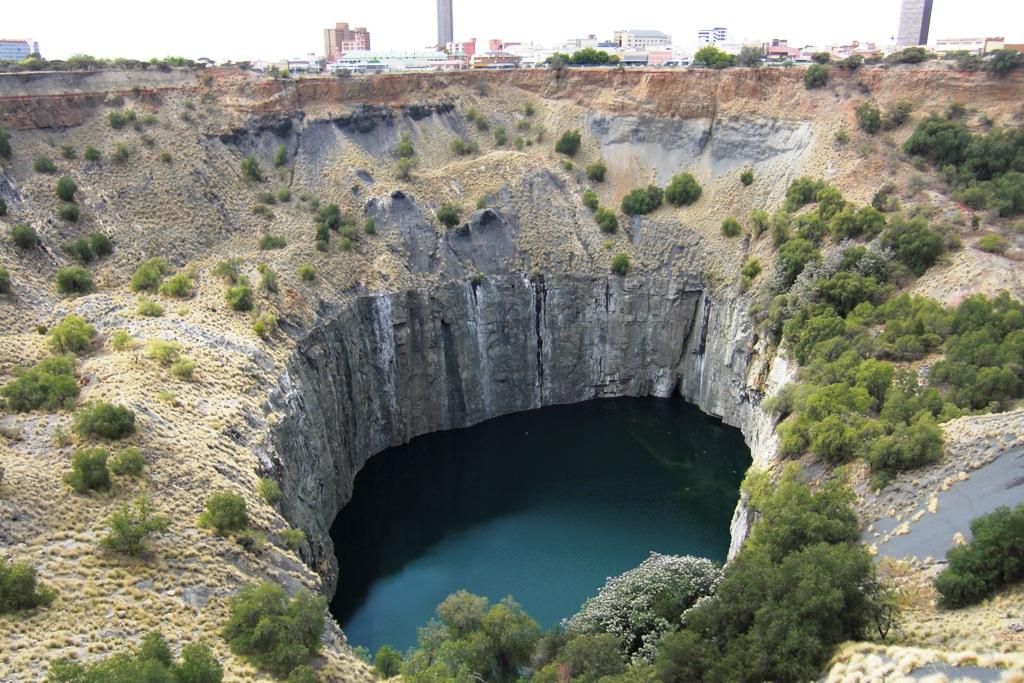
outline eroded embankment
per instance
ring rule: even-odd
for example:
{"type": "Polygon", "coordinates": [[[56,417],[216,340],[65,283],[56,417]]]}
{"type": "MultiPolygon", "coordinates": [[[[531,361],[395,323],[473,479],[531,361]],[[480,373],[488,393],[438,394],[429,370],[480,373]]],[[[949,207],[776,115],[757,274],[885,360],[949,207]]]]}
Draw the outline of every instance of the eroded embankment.
{"type": "MultiPolygon", "coordinates": [[[[668,396],[677,392],[707,412],[741,428],[758,464],[771,457],[772,425],[759,408],[764,381],[743,299],[716,299],[697,278],[658,276],[622,278],[604,275],[564,274],[532,279],[513,275],[472,282],[452,282],[433,289],[362,297],[329,315],[300,341],[270,405],[284,416],[275,429],[275,471],[285,491],[286,515],[309,532],[312,560],[332,593],[338,574],[328,531],[337,512],[351,497],[354,477],[371,455],[421,434],[466,426],[503,414],[602,397],[625,396],[668,396]]],[[[734,524],[734,536],[743,537],[742,513],[734,524]]]]}

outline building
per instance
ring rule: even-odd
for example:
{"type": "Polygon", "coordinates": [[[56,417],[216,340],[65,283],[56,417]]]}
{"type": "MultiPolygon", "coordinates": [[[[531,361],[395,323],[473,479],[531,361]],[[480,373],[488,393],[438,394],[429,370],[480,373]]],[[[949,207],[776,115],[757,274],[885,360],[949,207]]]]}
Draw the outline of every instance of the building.
{"type": "Polygon", "coordinates": [[[465,62],[461,59],[449,55],[442,51],[428,50],[418,51],[355,51],[344,54],[335,63],[328,65],[328,71],[334,72],[345,70],[356,73],[375,73],[399,71],[415,71],[456,70],[465,68],[465,62]]]}
{"type": "Polygon", "coordinates": [[[621,30],[615,31],[613,41],[619,48],[626,50],[635,50],[642,51],[654,48],[670,47],[672,43],[671,35],[655,30],[621,30]]]}
{"type": "Polygon", "coordinates": [[[726,27],[716,27],[698,30],[697,43],[700,45],[714,45],[726,42],[728,33],[726,27]]]}
{"type": "Polygon", "coordinates": [[[977,55],[983,55],[998,50],[1004,49],[1005,45],[1005,41],[1004,37],[985,37],[983,38],[967,38],[941,39],[937,40],[934,51],[939,54],[946,54],[952,52],[958,52],[965,51],[977,55]]]}
{"type": "Polygon", "coordinates": [[[933,0],[903,0],[902,4],[897,36],[896,47],[901,48],[911,46],[927,45],[933,0]]]}
{"type": "Polygon", "coordinates": [[[489,53],[475,55],[471,61],[472,68],[477,69],[506,70],[518,68],[522,61],[520,57],[506,52],[487,52],[489,53]]]}
{"type": "Polygon", "coordinates": [[[0,39],[0,61],[20,61],[34,55],[40,54],[38,42],[30,40],[16,39],[0,39]]]}
{"type": "Polygon", "coordinates": [[[453,42],[454,38],[453,19],[452,0],[437,0],[437,22],[438,26],[437,43],[438,49],[442,49],[449,43],[453,42]]]}
{"type": "Polygon", "coordinates": [[[473,57],[476,53],[477,38],[472,38],[468,41],[460,42],[450,42],[446,44],[445,51],[453,56],[462,57],[467,59],[473,57]]]}
{"type": "Polygon", "coordinates": [[[324,57],[329,61],[336,61],[343,53],[359,50],[367,51],[371,49],[370,33],[363,27],[349,28],[349,24],[338,22],[335,27],[324,30],[324,57]]]}
{"type": "Polygon", "coordinates": [[[322,69],[322,63],[313,53],[304,58],[298,58],[288,59],[286,65],[287,70],[292,74],[309,73],[319,73],[322,69]]]}

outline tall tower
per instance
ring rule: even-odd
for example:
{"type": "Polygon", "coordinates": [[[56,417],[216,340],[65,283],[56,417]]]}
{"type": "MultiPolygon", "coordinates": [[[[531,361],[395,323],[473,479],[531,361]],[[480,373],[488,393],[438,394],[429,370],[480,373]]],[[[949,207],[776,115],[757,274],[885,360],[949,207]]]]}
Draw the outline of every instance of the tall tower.
{"type": "Polygon", "coordinates": [[[437,0],[438,41],[438,49],[443,50],[447,44],[454,41],[453,21],[452,0],[437,0]]]}
{"type": "Polygon", "coordinates": [[[927,44],[933,0],[903,0],[901,10],[897,39],[897,47],[915,46],[927,44]]]}

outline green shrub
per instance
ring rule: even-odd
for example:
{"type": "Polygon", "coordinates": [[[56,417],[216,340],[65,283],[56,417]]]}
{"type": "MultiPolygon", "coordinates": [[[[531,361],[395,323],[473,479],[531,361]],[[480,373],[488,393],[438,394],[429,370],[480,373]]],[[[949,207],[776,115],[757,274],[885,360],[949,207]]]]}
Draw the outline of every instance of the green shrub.
{"type": "Polygon", "coordinates": [[[243,279],[241,275],[242,259],[236,257],[219,262],[214,269],[214,274],[231,284],[237,284],[243,279]]]}
{"type": "Polygon", "coordinates": [[[258,245],[260,250],[275,250],[284,248],[287,244],[286,240],[283,237],[270,235],[264,235],[259,241],[258,245]]]}
{"type": "Polygon", "coordinates": [[[0,196],[0,217],[7,216],[7,205],[5,200],[0,196]]]}
{"type": "Polygon", "coordinates": [[[453,153],[461,156],[479,153],[479,146],[477,142],[473,140],[466,140],[459,138],[454,138],[450,144],[450,148],[453,153]]]}
{"type": "Polygon", "coordinates": [[[124,351],[134,346],[134,341],[128,330],[120,329],[114,332],[111,337],[111,346],[116,351],[124,351]]]}
{"type": "Polygon", "coordinates": [[[461,220],[462,213],[462,209],[460,205],[454,202],[446,202],[436,211],[436,215],[439,221],[447,228],[452,228],[458,224],[461,220]]]}
{"type": "Polygon", "coordinates": [[[136,477],[141,475],[146,464],[146,460],[142,450],[136,447],[128,447],[120,451],[110,458],[108,462],[109,468],[112,473],[119,476],[129,476],[136,477]]]}
{"type": "Polygon", "coordinates": [[[192,381],[194,377],[194,372],[196,368],[196,364],[193,360],[186,358],[182,358],[171,365],[170,369],[171,375],[178,379],[185,381],[192,381]]]}
{"type": "Polygon", "coordinates": [[[122,406],[113,404],[103,401],[96,401],[85,405],[77,410],[74,414],[72,426],[73,431],[83,438],[98,438],[114,440],[119,439],[134,433],[135,429],[135,416],[132,411],[122,406]]]}
{"type": "Polygon", "coordinates": [[[126,163],[130,157],[131,151],[128,145],[124,143],[117,143],[111,158],[115,163],[122,164],[126,163]]]}
{"type": "Polygon", "coordinates": [[[0,556],[0,614],[5,614],[17,611],[32,609],[36,607],[49,605],[57,594],[53,590],[41,584],[37,580],[35,567],[26,562],[15,562],[0,556]]]}
{"type": "Polygon", "coordinates": [[[597,223],[601,232],[610,234],[616,232],[618,228],[618,220],[615,212],[603,207],[598,207],[594,215],[595,220],[597,223]]]}
{"type": "Polygon", "coordinates": [[[110,453],[103,449],[96,448],[76,449],[72,454],[71,471],[64,475],[64,481],[79,493],[84,493],[90,490],[108,490],[111,486],[110,473],[107,462],[110,453]]]}
{"type": "Polygon", "coordinates": [[[0,267],[0,294],[6,294],[10,292],[11,288],[11,281],[10,276],[6,268],[0,267]]]}
{"type": "Polygon", "coordinates": [[[316,277],[316,270],[311,264],[301,264],[298,270],[298,273],[301,280],[308,282],[313,281],[316,277]]]}
{"type": "Polygon", "coordinates": [[[47,683],[125,683],[143,681],[150,683],[220,683],[223,676],[223,669],[207,645],[200,643],[187,644],[182,648],[180,662],[175,663],[169,647],[163,637],[157,632],[152,632],[143,637],[140,647],[135,651],[115,654],[85,666],[71,659],[59,659],[50,665],[47,683]]]}
{"type": "Polygon", "coordinates": [[[259,204],[253,205],[252,210],[253,214],[261,217],[267,220],[272,220],[274,217],[274,213],[269,207],[264,204],[259,204]]]}
{"type": "Polygon", "coordinates": [[[920,276],[938,260],[945,250],[945,245],[940,235],[929,228],[925,219],[921,216],[908,220],[896,215],[891,221],[889,226],[882,234],[881,242],[883,247],[893,250],[896,260],[908,266],[915,275],[920,276]]]}
{"type": "Polygon", "coordinates": [[[596,211],[599,205],[599,197],[592,189],[588,188],[583,193],[582,198],[582,202],[586,208],[593,212],[596,211]]]}
{"type": "Polygon", "coordinates": [[[880,109],[872,104],[870,101],[865,100],[858,105],[855,111],[856,116],[860,129],[869,134],[874,135],[882,129],[882,117],[880,109]]]}
{"type": "Polygon", "coordinates": [[[795,238],[785,242],[780,248],[777,255],[777,263],[781,272],[784,287],[788,287],[794,283],[808,263],[816,260],[820,257],[820,253],[813,243],[803,238],[795,238]]]}
{"type": "Polygon", "coordinates": [[[83,264],[91,262],[96,258],[88,239],[84,238],[80,238],[73,240],[62,243],[61,248],[76,260],[83,264]]]}
{"type": "Polygon", "coordinates": [[[99,541],[102,548],[133,557],[140,555],[146,548],[146,542],[151,535],[165,532],[171,523],[168,517],[156,514],[156,509],[147,497],[141,495],[130,504],[122,503],[106,522],[108,533],[99,541]]]}
{"type": "Polygon", "coordinates": [[[827,85],[830,75],[829,66],[822,64],[812,64],[807,69],[804,76],[804,84],[807,89],[814,89],[821,88],[827,85]]]}
{"type": "Polygon", "coordinates": [[[292,196],[292,192],[290,188],[286,187],[281,187],[278,191],[276,195],[276,200],[282,203],[287,203],[291,201],[292,196]]]}
{"type": "Polygon", "coordinates": [[[978,240],[977,247],[981,250],[989,253],[1004,254],[1010,245],[1009,240],[999,235],[990,234],[984,236],[978,240]]]}
{"type": "Polygon", "coordinates": [[[278,322],[277,317],[272,314],[264,312],[259,315],[252,325],[253,332],[263,339],[267,339],[273,335],[277,328],[278,322]]]}
{"type": "Polygon", "coordinates": [[[55,188],[55,193],[58,198],[65,202],[74,202],[74,196],[78,189],[78,187],[74,180],[68,176],[61,176],[57,182],[55,188]]]}
{"type": "Polygon", "coordinates": [[[130,284],[131,290],[135,292],[146,291],[153,292],[157,291],[164,278],[170,271],[170,267],[164,258],[159,257],[155,257],[145,261],[138,265],[131,279],[130,284]]]}
{"type": "Polygon", "coordinates": [[[754,180],[754,174],[752,169],[748,168],[741,171],[740,178],[741,182],[744,186],[748,186],[752,184],[754,180]]]}
{"type": "Polygon", "coordinates": [[[181,346],[178,342],[159,340],[152,340],[148,343],[146,354],[147,358],[154,360],[164,367],[168,367],[179,360],[181,352],[181,346]]]}
{"type": "Polygon", "coordinates": [[[72,353],[79,353],[88,349],[97,333],[94,327],[90,325],[80,316],[71,313],[48,331],[49,343],[54,352],[63,354],[72,353]]]}
{"type": "Polygon", "coordinates": [[[280,144],[275,150],[273,162],[275,166],[279,168],[285,166],[288,161],[288,150],[286,145],[280,144]]]}
{"type": "Polygon", "coordinates": [[[69,203],[65,203],[58,206],[57,214],[60,219],[69,222],[77,222],[80,216],[80,208],[75,204],[69,203]]]}
{"type": "Polygon", "coordinates": [[[12,153],[12,149],[10,143],[10,134],[8,130],[0,128],[0,158],[6,159],[10,160],[12,153]]]}
{"type": "Polygon", "coordinates": [[[395,152],[396,156],[401,159],[406,158],[412,158],[415,154],[415,150],[410,137],[408,133],[403,133],[399,142],[396,147],[395,152]]]}
{"type": "MultiPolygon", "coordinates": [[[[376,234],[376,227],[375,222],[373,218],[367,218],[364,222],[363,229],[364,233],[371,236],[376,234]]],[[[482,207],[477,208],[486,208],[486,206],[482,207]]]]}
{"type": "Polygon", "coordinates": [[[722,235],[728,238],[733,238],[739,236],[742,232],[742,227],[738,221],[733,217],[728,218],[722,223],[721,230],[722,235]]]}
{"type": "Polygon", "coordinates": [[[134,111],[130,109],[126,109],[122,110],[116,110],[108,112],[108,120],[110,127],[116,130],[120,130],[125,127],[128,123],[132,123],[136,121],[136,115],[134,111]]]}
{"type": "Polygon", "coordinates": [[[699,199],[702,193],[702,188],[691,173],[676,174],[665,189],[664,194],[665,199],[674,206],[684,206],[689,205],[699,199]]]}
{"type": "Polygon", "coordinates": [[[771,224],[771,216],[768,212],[761,209],[755,209],[750,212],[749,220],[751,224],[751,229],[752,235],[756,238],[768,230],[771,224]]]}
{"type": "Polygon", "coordinates": [[[225,535],[247,528],[249,523],[246,502],[240,495],[228,492],[217,492],[208,497],[205,504],[205,509],[199,519],[200,526],[212,528],[219,535],[225,535]]]}
{"type": "Polygon", "coordinates": [[[84,151],[83,158],[87,161],[93,162],[101,160],[101,154],[99,150],[91,146],[87,146],[84,151]]]}
{"type": "Polygon", "coordinates": [[[163,315],[164,311],[163,307],[158,303],[144,296],[141,296],[137,299],[136,314],[146,317],[160,317],[163,315]]]}
{"type": "Polygon", "coordinates": [[[33,162],[33,170],[39,173],[51,174],[56,172],[56,167],[52,159],[45,155],[38,155],[33,162]]]}
{"type": "Polygon", "coordinates": [[[613,256],[611,264],[611,271],[615,274],[621,276],[627,275],[631,267],[629,256],[624,253],[619,253],[613,256]]]}
{"type": "Polygon", "coordinates": [[[374,659],[374,670],[377,675],[385,680],[400,675],[403,662],[402,654],[397,650],[389,645],[383,645],[378,649],[374,659]]]}
{"type": "Polygon", "coordinates": [[[594,182],[603,182],[605,179],[607,171],[607,166],[603,161],[599,160],[587,166],[585,172],[588,179],[594,182]]]}
{"type": "Polygon", "coordinates": [[[496,126],[492,133],[495,141],[495,145],[499,147],[505,146],[508,142],[508,136],[507,129],[503,126],[496,126]]]}
{"type": "Polygon", "coordinates": [[[98,232],[94,232],[89,235],[89,244],[90,248],[97,258],[102,258],[113,253],[113,244],[107,235],[98,232]]]}
{"type": "Polygon", "coordinates": [[[258,482],[257,487],[257,493],[269,504],[274,505],[282,500],[283,495],[277,481],[271,478],[265,477],[261,477],[258,482]]]}
{"type": "Polygon", "coordinates": [[[1011,509],[1003,505],[990,513],[980,516],[971,522],[972,539],[970,543],[950,550],[947,555],[948,565],[936,578],[934,584],[940,595],[940,602],[943,606],[954,608],[975,604],[992,595],[1001,588],[1024,578],[1024,504],[1011,509]]]}
{"type": "Polygon", "coordinates": [[[749,257],[740,270],[741,280],[741,287],[744,291],[749,287],[752,282],[762,271],[762,267],[760,261],[755,257],[749,257]]]}
{"type": "Polygon", "coordinates": [[[239,311],[250,311],[253,307],[253,291],[250,285],[241,284],[227,288],[225,294],[225,298],[228,305],[232,310],[239,311]]]}
{"type": "Polygon", "coordinates": [[[95,290],[95,285],[88,270],[80,266],[71,266],[59,269],[56,278],[56,283],[57,291],[62,294],[86,294],[95,290]]]}
{"type": "Polygon", "coordinates": [[[699,65],[706,66],[710,68],[725,68],[735,66],[735,56],[720,49],[713,45],[707,45],[696,52],[693,57],[693,65],[699,65]]]}
{"type": "Polygon", "coordinates": [[[412,178],[412,174],[417,164],[416,159],[413,157],[400,158],[396,165],[396,177],[402,180],[409,180],[412,178]]]}
{"type": "Polygon", "coordinates": [[[0,389],[6,408],[18,412],[27,412],[38,409],[53,410],[73,407],[79,394],[79,386],[74,374],[75,360],[72,355],[50,357],[39,362],[35,367],[26,370],[15,368],[14,378],[0,389]]]}
{"type": "Polygon", "coordinates": [[[174,160],[169,150],[163,149],[158,153],[158,158],[162,163],[169,164],[174,160]]]}
{"type": "Polygon", "coordinates": [[[302,529],[291,528],[293,529],[287,529],[281,532],[281,537],[287,547],[297,553],[304,545],[307,537],[302,529]]]}
{"type": "Polygon", "coordinates": [[[302,589],[290,600],[279,585],[268,582],[246,586],[228,601],[230,616],[222,628],[222,634],[234,653],[246,659],[254,665],[279,677],[286,676],[320,651],[327,600],[321,596],[302,589]]]}
{"type": "Polygon", "coordinates": [[[178,273],[165,280],[159,287],[159,294],[177,299],[187,299],[193,294],[194,284],[193,278],[190,273],[178,273]]]}
{"type": "Polygon", "coordinates": [[[564,154],[571,157],[577,153],[581,144],[581,136],[579,130],[565,131],[556,142],[555,150],[557,153],[564,154]]]}
{"type": "Polygon", "coordinates": [[[256,157],[251,155],[242,160],[240,167],[243,178],[253,182],[262,182],[263,178],[262,171],[256,157]]]}
{"type": "Polygon", "coordinates": [[[647,214],[652,212],[661,206],[664,193],[662,189],[654,185],[649,185],[646,189],[642,188],[637,188],[633,190],[623,198],[621,206],[622,212],[627,215],[631,216],[647,214]]]}

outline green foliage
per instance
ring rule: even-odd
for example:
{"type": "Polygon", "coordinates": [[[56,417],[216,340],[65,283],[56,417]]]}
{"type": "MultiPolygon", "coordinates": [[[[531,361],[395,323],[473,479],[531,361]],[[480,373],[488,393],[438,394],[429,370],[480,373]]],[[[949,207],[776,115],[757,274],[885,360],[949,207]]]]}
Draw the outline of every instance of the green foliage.
{"type": "Polygon", "coordinates": [[[734,218],[730,217],[723,221],[721,228],[722,235],[728,238],[734,238],[739,236],[742,232],[742,227],[738,221],[734,218]]]}
{"type": "Polygon", "coordinates": [[[54,352],[63,354],[74,353],[79,353],[88,349],[97,333],[94,327],[90,325],[80,316],[72,314],[67,316],[51,328],[48,332],[49,343],[54,352]]]}
{"type": "Polygon", "coordinates": [[[111,346],[116,351],[123,351],[129,349],[134,345],[134,341],[129,332],[123,329],[119,329],[114,332],[111,338],[111,346]]]}
{"type": "Polygon", "coordinates": [[[784,207],[785,211],[792,212],[797,210],[807,204],[817,201],[817,197],[819,193],[829,187],[824,181],[814,179],[807,177],[800,177],[791,182],[787,189],[784,207]]]}
{"type": "Polygon", "coordinates": [[[1024,67],[1024,53],[1013,50],[1001,49],[993,52],[986,64],[986,71],[990,74],[1000,77],[1004,77],[1014,70],[1024,67]]]}
{"type": "Polygon", "coordinates": [[[268,264],[262,263],[256,268],[260,274],[260,289],[269,293],[277,293],[279,288],[276,274],[268,264]]]}
{"type": "Polygon", "coordinates": [[[288,150],[286,145],[280,144],[275,150],[273,161],[275,167],[279,168],[286,165],[288,161],[288,150]]]}
{"type": "Polygon", "coordinates": [[[109,452],[104,449],[94,448],[76,449],[72,454],[71,471],[65,474],[63,480],[78,493],[84,493],[91,490],[108,490],[111,486],[110,472],[107,463],[109,452]]]}
{"type": "Polygon", "coordinates": [[[316,269],[309,263],[300,265],[298,272],[300,279],[307,282],[313,281],[316,277],[316,269]]]}
{"type": "Polygon", "coordinates": [[[755,257],[749,257],[740,270],[741,280],[741,289],[745,291],[749,288],[755,278],[759,275],[762,270],[762,266],[759,260],[755,257]]]}
{"type": "Polygon", "coordinates": [[[401,653],[390,645],[383,645],[378,650],[374,658],[374,669],[376,674],[381,678],[386,679],[394,677],[400,674],[403,661],[401,653]]]}
{"type": "Polygon", "coordinates": [[[747,168],[740,172],[740,177],[741,183],[745,186],[751,185],[754,181],[754,174],[752,169],[747,168]]]}
{"type": "Polygon", "coordinates": [[[601,232],[610,234],[616,232],[618,228],[618,219],[615,212],[603,207],[598,207],[593,215],[598,225],[601,232]]]}
{"type": "Polygon", "coordinates": [[[413,683],[424,683],[438,681],[463,681],[472,672],[482,679],[495,683],[515,683],[519,670],[528,663],[540,635],[539,626],[510,597],[490,606],[487,599],[461,591],[449,596],[437,608],[438,621],[433,621],[420,631],[419,646],[410,653],[403,668],[403,680],[413,683]]]}
{"type": "Polygon", "coordinates": [[[164,278],[170,271],[170,267],[163,257],[155,257],[147,260],[138,265],[131,279],[130,284],[131,290],[135,292],[146,291],[153,292],[157,291],[164,278]]]}
{"type": "Polygon", "coordinates": [[[73,355],[49,357],[41,361],[34,367],[27,370],[16,368],[14,372],[14,378],[0,389],[0,393],[7,408],[17,412],[27,412],[38,409],[53,410],[73,407],[79,394],[79,387],[74,373],[75,361],[73,355]]]}
{"type": "Polygon", "coordinates": [[[98,438],[114,440],[119,439],[134,433],[135,429],[135,416],[132,411],[122,406],[103,401],[97,401],[86,404],[74,413],[72,428],[74,432],[83,438],[98,438]]]}
{"type": "Polygon", "coordinates": [[[613,256],[611,263],[611,272],[617,275],[622,276],[627,275],[631,267],[629,256],[624,253],[618,253],[613,256]]]}
{"type": "Polygon", "coordinates": [[[8,161],[12,155],[12,149],[10,143],[10,135],[9,131],[3,128],[0,128],[0,157],[8,161]]]}
{"type": "Polygon", "coordinates": [[[866,99],[858,105],[855,111],[856,116],[860,129],[869,134],[873,135],[880,131],[882,127],[881,110],[866,99]]]}
{"type": "Polygon", "coordinates": [[[77,222],[80,216],[80,210],[77,205],[70,203],[65,203],[58,206],[57,215],[61,220],[68,222],[77,222]]]}
{"type": "Polygon", "coordinates": [[[144,296],[141,296],[137,298],[136,313],[144,317],[160,317],[163,315],[164,311],[163,307],[158,303],[144,296]]]}
{"type": "Polygon", "coordinates": [[[588,179],[594,182],[604,182],[607,171],[607,166],[603,161],[599,160],[586,167],[585,172],[588,179]]]}
{"type": "Polygon", "coordinates": [[[768,230],[771,224],[771,216],[765,211],[761,209],[755,209],[751,211],[749,218],[753,237],[756,238],[768,230]]]}
{"type": "Polygon", "coordinates": [[[283,499],[283,495],[277,481],[271,478],[265,477],[261,477],[258,482],[257,487],[257,494],[269,504],[273,505],[279,502],[283,499]]]}
{"type": "Polygon", "coordinates": [[[396,147],[395,152],[396,156],[401,159],[406,158],[412,158],[415,154],[415,150],[410,137],[408,133],[403,133],[401,137],[400,141],[396,147]]]}
{"type": "Polygon", "coordinates": [[[164,281],[159,287],[159,294],[177,299],[187,299],[192,295],[194,287],[194,282],[192,273],[180,272],[164,281]]]}
{"type": "Polygon", "coordinates": [[[249,523],[246,502],[240,495],[229,492],[217,492],[207,498],[204,511],[199,518],[200,526],[212,528],[219,535],[225,535],[247,528],[249,523]]]}
{"type": "Polygon", "coordinates": [[[254,156],[250,155],[243,160],[240,165],[242,176],[247,180],[254,182],[262,182],[264,178],[258,161],[254,156]]]}
{"type": "Polygon", "coordinates": [[[890,63],[901,64],[916,64],[928,60],[932,55],[923,47],[914,46],[905,48],[886,57],[886,61],[890,63]]]}
{"type": "Polygon", "coordinates": [[[860,637],[879,609],[864,586],[874,581],[871,557],[858,541],[858,523],[850,505],[854,496],[849,489],[829,481],[814,494],[800,481],[798,471],[787,467],[775,492],[756,496],[750,501],[760,515],[745,546],[727,568],[715,596],[687,612],[687,627],[664,638],[656,666],[660,681],[787,681],[815,679],[837,643],[860,637]]]}
{"type": "Polygon", "coordinates": [[[36,157],[33,163],[33,170],[39,173],[48,174],[56,173],[56,166],[50,157],[41,154],[36,157]]]}
{"type": "Polygon", "coordinates": [[[446,227],[450,229],[457,225],[461,220],[462,212],[462,208],[457,202],[446,202],[436,211],[436,215],[439,221],[446,227]]]}
{"type": "Polygon", "coordinates": [[[229,307],[235,311],[250,311],[253,307],[253,292],[252,287],[247,284],[239,284],[228,288],[225,292],[225,299],[229,307]]]}
{"type": "Polygon", "coordinates": [[[940,594],[940,603],[946,607],[955,608],[975,604],[992,595],[1005,585],[1019,581],[1024,577],[1024,504],[1013,509],[1003,506],[988,514],[980,516],[971,522],[972,539],[970,543],[950,550],[947,555],[948,565],[935,579],[935,587],[940,594]]]}
{"type": "Polygon", "coordinates": [[[113,243],[107,235],[98,232],[94,232],[89,235],[89,244],[91,249],[97,258],[102,258],[113,253],[113,243]]]}
{"type": "Polygon", "coordinates": [[[180,358],[181,346],[178,342],[159,340],[152,340],[148,343],[146,354],[147,358],[154,360],[164,367],[168,367],[180,358]]]}
{"type": "Polygon", "coordinates": [[[78,187],[74,180],[68,176],[61,176],[58,180],[55,186],[55,193],[58,198],[65,202],[74,202],[74,195],[77,191],[78,187]]]}
{"type": "Polygon", "coordinates": [[[474,140],[465,140],[461,138],[454,138],[450,144],[451,151],[456,154],[462,156],[479,153],[479,144],[474,140]]]}
{"type": "Polygon", "coordinates": [[[0,614],[5,614],[17,611],[32,609],[39,606],[49,605],[55,597],[55,592],[37,581],[35,568],[27,562],[14,562],[0,556],[0,614]]]}
{"type": "Polygon", "coordinates": [[[87,146],[84,151],[83,157],[86,161],[95,162],[101,160],[101,154],[99,150],[91,146],[87,146]]]}
{"type": "Polygon", "coordinates": [[[136,447],[128,447],[120,451],[110,458],[108,463],[110,471],[115,475],[136,477],[141,475],[146,464],[146,460],[142,450],[136,447]]]}
{"type": "Polygon", "coordinates": [[[830,74],[829,67],[823,64],[812,64],[807,69],[804,76],[804,84],[807,89],[817,89],[826,86],[828,82],[830,74]]]}
{"type": "Polygon", "coordinates": [[[135,651],[115,654],[92,664],[84,665],[70,659],[57,660],[50,665],[46,683],[220,683],[223,676],[223,669],[208,646],[202,643],[187,644],[182,648],[180,662],[174,662],[168,643],[159,632],[152,632],[143,637],[139,647],[135,651]]]}
{"type": "Polygon", "coordinates": [[[130,504],[122,503],[106,522],[108,532],[100,541],[101,547],[111,551],[134,557],[140,555],[146,548],[146,542],[149,537],[166,531],[170,523],[169,518],[156,514],[156,510],[151,501],[145,496],[140,496],[130,504]]]}
{"type": "Polygon", "coordinates": [[[111,157],[114,162],[120,164],[127,162],[131,154],[131,151],[127,144],[123,143],[117,143],[115,146],[115,150],[111,157]]]}
{"type": "Polygon", "coordinates": [[[396,176],[402,180],[410,180],[412,176],[412,173],[416,166],[416,159],[413,157],[406,157],[399,159],[399,160],[396,166],[396,176]]]}
{"type": "Polygon", "coordinates": [[[812,54],[812,61],[818,64],[828,64],[831,60],[831,54],[828,52],[817,52],[812,54]]]}
{"type": "Polygon", "coordinates": [[[170,370],[172,376],[183,381],[192,381],[194,377],[194,372],[196,368],[196,364],[193,360],[186,358],[182,358],[171,365],[170,370]]]}
{"type": "Polygon", "coordinates": [[[702,48],[695,53],[692,62],[694,65],[705,66],[711,68],[723,68],[735,66],[735,56],[725,52],[713,45],[709,45],[702,48]]]}
{"type": "Polygon", "coordinates": [[[108,112],[108,122],[111,128],[117,130],[121,130],[129,123],[135,122],[137,118],[135,112],[129,108],[124,110],[116,110],[108,112]]]}
{"type": "Polygon", "coordinates": [[[507,129],[503,126],[498,126],[492,131],[496,146],[505,146],[508,141],[507,129]]]}
{"type": "Polygon", "coordinates": [[[303,546],[306,540],[306,536],[303,530],[293,528],[282,531],[280,535],[285,544],[293,551],[298,552],[303,546]]]}
{"type": "Polygon", "coordinates": [[[0,267],[0,294],[5,294],[10,292],[11,288],[11,281],[10,276],[6,268],[0,267]]]}
{"type": "Polygon", "coordinates": [[[675,206],[686,206],[691,204],[699,199],[702,193],[702,188],[690,172],[675,175],[665,189],[664,194],[665,200],[675,206]]]}
{"type": "Polygon", "coordinates": [[[662,189],[653,184],[645,188],[637,188],[633,190],[623,198],[621,206],[622,212],[630,216],[647,214],[652,212],[661,206],[664,194],[662,189]]]}
{"type": "Polygon", "coordinates": [[[555,150],[557,153],[564,154],[571,157],[577,153],[581,144],[581,133],[577,130],[565,131],[556,142],[555,150]]]}
{"type": "Polygon", "coordinates": [[[888,294],[888,289],[882,285],[873,276],[866,276],[856,272],[841,271],[830,277],[818,280],[815,284],[815,293],[818,299],[828,304],[841,315],[845,316],[861,303],[868,302],[875,305],[880,304],[888,294]]]}
{"type": "Polygon", "coordinates": [[[7,205],[5,200],[0,196],[0,217],[7,216],[7,205]]]}
{"type": "Polygon", "coordinates": [[[274,250],[281,249],[287,246],[287,241],[283,237],[272,235],[265,235],[260,238],[258,244],[259,250],[274,250]]]}
{"type": "Polygon", "coordinates": [[[916,275],[920,276],[938,260],[945,250],[945,245],[940,235],[929,228],[925,219],[919,216],[910,220],[896,215],[890,222],[889,226],[882,234],[881,242],[884,247],[893,250],[896,260],[906,265],[916,275]]]}
{"type": "Polygon", "coordinates": [[[62,294],[86,294],[95,290],[95,285],[88,270],[80,266],[71,266],[59,269],[56,278],[56,287],[58,292],[62,294]]]}
{"type": "Polygon", "coordinates": [[[803,238],[794,238],[785,242],[778,251],[776,262],[781,274],[784,288],[790,286],[803,271],[807,264],[820,258],[820,253],[813,243],[803,238]]]}
{"type": "Polygon", "coordinates": [[[599,198],[597,194],[594,190],[587,188],[582,195],[582,201],[583,205],[593,212],[596,211],[599,205],[599,198]]]}
{"type": "Polygon", "coordinates": [[[1009,240],[999,235],[991,234],[986,235],[979,239],[977,245],[978,249],[989,253],[1004,254],[1010,245],[1009,240]]]}
{"type": "Polygon", "coordinates": [[[324,628],[324,613],[326,609],[326,599],[303,590],[290,599],[279,585],[265,582],[245,587],[229,601],[230,616],[222,628],[222,634],[234,653],[245,658],[254,665],[280,677],[286,676],[319,652],[324,628]]]}

